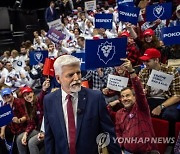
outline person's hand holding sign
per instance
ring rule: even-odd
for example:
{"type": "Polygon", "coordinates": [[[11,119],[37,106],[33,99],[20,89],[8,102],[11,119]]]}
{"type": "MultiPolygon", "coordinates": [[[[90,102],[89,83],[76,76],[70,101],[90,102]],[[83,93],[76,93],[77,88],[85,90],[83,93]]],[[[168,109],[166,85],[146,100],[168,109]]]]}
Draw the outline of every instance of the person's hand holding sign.
{"type": "Polygon", "coordinates": [[[3,126],[2,128],[1,126],[0,139],[3,139],[1,140],[5,139],[5,126],[3,126]]]}
{"type": "Polygon", "coordinates": [[[134,72],[134,70],[132,66],[131,61],[126,58],[124,58],[126,59],[122,58],[120,60],[125,62],[121,65],[123,67],[130,73],[134,72]]]}
{"type": "Polygon", "coordinates": [[[18,117],[13,117],[12,121],[15,123],[19,123],[19,121],[18,117]]]}

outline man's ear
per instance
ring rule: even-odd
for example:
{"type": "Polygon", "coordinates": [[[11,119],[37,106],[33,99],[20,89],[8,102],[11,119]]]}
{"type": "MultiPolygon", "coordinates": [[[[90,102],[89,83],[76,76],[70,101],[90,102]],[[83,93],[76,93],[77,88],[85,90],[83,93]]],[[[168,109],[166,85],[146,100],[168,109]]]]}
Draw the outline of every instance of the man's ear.
{"type": "Polygon", "coordinates": [[[60,77],[61,76],[57,75],[55,76],[58,83],[61,84],[60,77]]]}

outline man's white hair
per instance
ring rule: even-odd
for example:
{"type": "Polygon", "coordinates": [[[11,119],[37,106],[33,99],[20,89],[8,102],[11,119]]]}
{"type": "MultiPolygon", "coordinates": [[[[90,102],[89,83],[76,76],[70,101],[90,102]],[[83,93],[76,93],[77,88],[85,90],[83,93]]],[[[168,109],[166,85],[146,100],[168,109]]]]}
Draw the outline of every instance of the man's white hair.
{"type": "Polygon", "coordinates": [[[55,75],[61,75],[62,71],[62,67],[64,66],[71,65],[76,64],[74,65],[79,65],[80,67],[80,60],[77,58],[71,55],[63,55],[59,57],[55,60],[54,65],[55,75]]]}

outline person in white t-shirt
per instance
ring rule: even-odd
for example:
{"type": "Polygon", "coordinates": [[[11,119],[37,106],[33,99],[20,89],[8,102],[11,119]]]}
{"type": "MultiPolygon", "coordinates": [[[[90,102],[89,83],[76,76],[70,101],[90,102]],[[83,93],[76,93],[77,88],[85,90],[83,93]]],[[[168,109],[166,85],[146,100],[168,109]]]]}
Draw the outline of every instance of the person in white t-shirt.
{"type": "Polygon", "coordinates": [[[55,47],[53,43],[49,43],[51,44],[48,44],[48,57],[51,58],[57,58],[58,56],[58,51],[59,50],[55,49],[55,47]]]}
{"type": "Polygon", "coordinates": [[[41,42],[40,38],[38,37],[34,39],[36,40],[36,44],[33,46],[35,50],[47,50],[47,45],[45,43],[41,42]]]}
{"type": "Polygon", "coordinates": [[[8,72],[6,68],[4,68],[4,64],[1,60],[0,63],[0,89],[3,85],[4,87],[5,77],[7,73],[8,72]]]}

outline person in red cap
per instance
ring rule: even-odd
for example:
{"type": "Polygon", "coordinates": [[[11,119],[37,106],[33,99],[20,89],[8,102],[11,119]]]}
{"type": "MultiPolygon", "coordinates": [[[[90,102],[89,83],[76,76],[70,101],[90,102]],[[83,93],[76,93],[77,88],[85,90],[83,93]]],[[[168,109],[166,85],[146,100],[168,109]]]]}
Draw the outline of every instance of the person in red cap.
{"type": "Polygon", "coordinates": [[[146,29],[143,33],[143,37],[144,38],[140,39],[135,31],[132,26],[133,25],[129,23],[125,25],[127,26],[126,27],[130,33],[134,40],[140,50],[141,53],[144,54],[145,50],[149,48],[154,48],[159,49],[160,47],[160,42],[156,36],[153,30],[151,29],[146,29]]]}
{"type": "Polygon", "coordinates": [[[180,117],[180,113],[177,109],[177,107],[180,102],[180,87],[179,85],[180,81],[180,77],[176,69],[172,67],[160,63],[159,58],[160,60],[161,55],[160,51],[154,48],[148,48],[145,52],[143,56],[140,57],[141,61],[142,60],[146,67],[140,71],[139,76],[143,84],[146,94],[151,111],[152,115],[161,117],[162,118],[171,121],[179,121],[180,117]],[[152,70],[163,72],[167,74],[173,75],[173,79],[169,87],[168,91],[159,89],[158,88],[154,88],[147,85],[148,80],[152,70]]]}
{"type": "Polygon", "coordinates": [[[39,141],[37,137],[37,135],[39,132],[41,125],[43,117],[43,99],[46,93],[46,92],[50,85],[49,79],[48,79],[46,80],[45,80],[42,86],[42,90],[38,98],[37,96],[36,96],[31,88],[27,86],[20,89],[20,91],[25,102],[25,106],[27,113],[28,117],[27,122],[27,126],[24,132],[19,135],[18,137],[17,144],[18,150],[20,154],[25,153],[26,153],[27,149],[28,146],[29,148],[30,154],[38,154],[39,152],[39,150],[38,145],[43,141],[39,141]]]}

